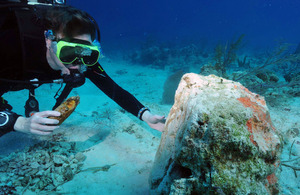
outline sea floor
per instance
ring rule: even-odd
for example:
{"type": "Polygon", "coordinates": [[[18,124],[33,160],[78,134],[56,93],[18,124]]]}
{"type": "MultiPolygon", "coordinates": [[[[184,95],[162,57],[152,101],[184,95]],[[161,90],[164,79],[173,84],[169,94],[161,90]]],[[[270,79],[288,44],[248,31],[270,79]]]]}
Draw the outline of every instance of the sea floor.
{"type": "MultiPolygon", "coordinates": [[[[161,133],[152,129],[132,115],[123,111],[119,106],[107,97],[87,79],[85,86],[74,89],[71,95],[80,95],[80,103],[75,112],[53,133],[63,135],[64,141],[76,143],[76,149],[80,150],[86,157],[82,169],[87,171],[82,171],[75,175],[73,179],[59,186],[53,194],[110,194],[119,194],[126,195],[141,194],[145,195],[149,194],[149,187],[148,180],[151,169],[160,140],[161,133]],[[107,165],[110,169],[96,169],[107,165]]],[[[102,64],[107,73],[122,87],[131,93],[146,106],[150,108],[152,113],[167,116],[172,105],[161,105],[164,83],[169,75],[169,71],[156,69],[149,67],[129,64],[123,60],[115,61],[105,58],[102,64]]],[[[300,102],[298,97],[290,100],[282,107],[270,107],[271,118],[277,130],[284,134],[291,128],[300,128],[300,102]]],[[[41,140],[47,139],[47,137],[40,138],[13,132],[0,138],[0,155],[4,156],[16,151],[21,151],[27,146],[31,146],[41,140]]],[[[282,172],[279,181],[283,194],[300,194],[300,178],[299,171],[295,173],[290,167],[281,166],[282,172]]],[[[53,96],[60,86],[56,85],[46,85],[36,89],[36,96],[40,103],[40,110],[50,110],[54,104],[53,96]]],[[[5,94],[4,98],[8,99],[18,113],[24,113],[24,105],[28,95],[28,91],[22,91],[5,94]]],[[[293,140],[286,139],[281,159],[288,160],[298,157],[291,155],[290,149],[293,140]]],[[[23,194],[38,194],[27,190],[23,194]]]]}

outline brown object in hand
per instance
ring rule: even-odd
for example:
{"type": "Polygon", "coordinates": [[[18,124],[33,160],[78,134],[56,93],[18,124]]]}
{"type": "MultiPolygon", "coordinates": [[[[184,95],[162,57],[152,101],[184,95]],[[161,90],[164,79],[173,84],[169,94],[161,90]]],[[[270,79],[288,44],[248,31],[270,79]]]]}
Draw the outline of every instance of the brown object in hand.
{"type": "Polygon", "coordinates": [[[57,111],[61,113],[61,115],[59,116],[52,116],[48,118],[60,120],[59,121],[58,125],[62,124],[63,121],[68,118],[75,109],[79,103],[80,101],[80,97],[78,96],[74,96],[69,98],[55,109],[55,111],[57,111]]]}

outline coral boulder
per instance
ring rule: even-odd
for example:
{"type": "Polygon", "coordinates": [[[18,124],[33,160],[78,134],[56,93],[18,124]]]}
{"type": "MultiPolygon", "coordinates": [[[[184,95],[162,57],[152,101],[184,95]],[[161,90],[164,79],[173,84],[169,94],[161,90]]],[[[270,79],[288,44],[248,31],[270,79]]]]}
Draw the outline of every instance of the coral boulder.
{"type": "Polygon", "coordinates": [[[168,116],[165,129],[162,136],[150,177],[151,194],[275,194],[279,192],[278,180],[279,172],[279,157],[281,149],[280,135],[272,124],[266,103],[262,97],[249,91],[239,83],[228,80],[212,75],[206,76],[190,73],[183,76],[176,92],[174,104],[168,116]]]}

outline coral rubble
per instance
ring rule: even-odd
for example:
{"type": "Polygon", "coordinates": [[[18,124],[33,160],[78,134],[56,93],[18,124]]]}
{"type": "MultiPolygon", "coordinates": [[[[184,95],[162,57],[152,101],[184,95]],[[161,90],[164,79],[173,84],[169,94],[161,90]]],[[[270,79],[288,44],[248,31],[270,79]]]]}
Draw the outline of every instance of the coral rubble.
{"type": "Polygon", "coordinates": [[[168,116],[165,129],[162,136],[150,177],[151,194],[275,194],[279,193],[278,179],[279,173],[279,158],[282,146],[279,132],[273,126],[264,98],[251,92],[239,83],[224,79],[213,75],[205,76],[191,73],[184,75],[176,91],[175,102],[168,116]]]}
{"type": "Polygon", "coordinates": [[[27,190],[29,190],[36,193],[41,191],[48,192],[56,191],[57,187],[73,179],[74,175],[78,173],[86,157],[80,152],[75,152],[75,143],[46,141],[44,141],[26,149],[25,151],[13,153],[6,157],[0,160],[0,194],[22,194],[27,190]]]}

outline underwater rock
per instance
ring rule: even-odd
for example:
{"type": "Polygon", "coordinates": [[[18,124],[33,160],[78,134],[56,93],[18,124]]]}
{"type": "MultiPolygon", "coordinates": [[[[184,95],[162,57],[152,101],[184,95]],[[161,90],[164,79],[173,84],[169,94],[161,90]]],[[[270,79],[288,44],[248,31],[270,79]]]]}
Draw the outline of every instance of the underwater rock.
{"type": "Polygon", "coordinates": [[[264,98],[251,92],[239,83],[224,79],[213,75],[205,76],[191,73],[183,76],[176,92],[175,102],[167,118],[165,129],[162,135],[160,145],[156,155],[150,178],[151,194],[277,194],[279,190],[278,182],[279,170],[279,158],[281,151],[280,133],[273,126],[264,98]]]}
{"type": "MultiPolygon", "coordinates": [[[[241,79],[238,81],[241,83],[245,86],[257,86],[265,84],[263,83],[265,82],[256,76],[250,75],[246,75],[248,76],[245,76],[241,79]]],[[[238,78],[243,77],[241,76],[245,75],[245,72],[241,71],[236,71],[238,72],[233,72],[230,78],[230,79],[235,81],[238,78]]]]}
{"type": "Polygon", "coordinates": [[[260,71],[259,70],[257,74],[248,74],[245,72],[240,71],[234,72],[231,74],[230,79],[235,81],[239,81],[241,84],[245,86],[253,92],[257,93],[264,96],[265,100],[267,100],[268,106],[275,107],[279,107],[284,105],[291,97],[291,95],[296,96],[293,94],[294,90],[297,94],[297,88],[287,86],[283,83],[278,81],[279,78],[274,74],[271,72],[267,70],[264,71],[266,72],[260,71]]]}
{"type": "Polygon", "coordinates": [[[22,194],[27,190],[33,192],[38,192],[42,191],[47,192],[51,192],[55,191],[57,187],[73,179],[74,175],[80,172],[83,162],[86,158],[84,154],[80,152],[76,152],[73,148],[74,143],[64,142],[43,141],[27,148],[23,151],[15,152],[4,158],[0,158],[0,194],[22,194]]]}
{"type": "Polygon", "coordinates": [[[300,97],[300,71],[296,72],[291,72],[287,74],[284,76],[285,80],[291,84],[292,84],[290,88],[289,86],[289,90],[288,93],[293,96],[296,97],[300,97]]]}
{"type": "Polygon", "coordinates": [[[157,68],[161,68],[164,69],[167,63],[170,53],[170,49],[153,45],[149,47],[143,47],[142,49],[135,52],[131,55],[129,57],[130,60],[135,63],[138,63],[146,65],[153,65],[157,67],[157,68]]]}
{"type": "Polygon", "coordinates": [[[84,161],[86,158],[86,157],[82,152],[78,152],[75,156],[75,159],[80,162],[80,161],[84,161]]]}
{"type": "Polygon", "coordinates": [[[200,70],[200,74],[206,76],[211,75],[211,74],[219,76],[223,74],[222,73],[221,70],[216,69],[216,67],[210,64],[209,64],[202,66],[200,70]]]}
{"type": "Polygon", "coordinates": [[[179,70],[169,76],[165,82],[164,85],[163,90],[164,88],[162,99],[162,104],[171,104],[171,106],[174,102],[174,98],[175,92],[180,81],[182,76],[184,75],[184,71],[183,70],[179,70]]]}
{"type": "Polygon", "coordinates": [[[284,79],[288,82],[295,81],[300,81],[300,71],[298,72],[290,72],[284,75],[284,79]]]}
{"type": "Polygon", "coordinates": [[[274,83],[278,82],[279,78],[278,77],[275,73],[269,70],[266,69],[262,69],[260,70],[256,73],[256,77],[257,77],[264,81],[265,82],[276,82],[274,83]]]}
{"type": "Polygon", "coordinates": [[[197,65],[202,64],[201,61],[205,58],[209,58],[209,54],[206,52],[207,47],[203,41],[203,43],[193,44],[195,43],[184,45],[171,45],[168,43],[159,43],[154,40],[149,39],[141,45],[141,48],[135,51],[128,55],[124,56],[124,58],[134,63],[145,65],[149,65],[155,68],[164,69],[168,66],[171,65],[169,68],[172,70],[177,70],[180,68],[189,68],[192,64],[197,65]]]}

